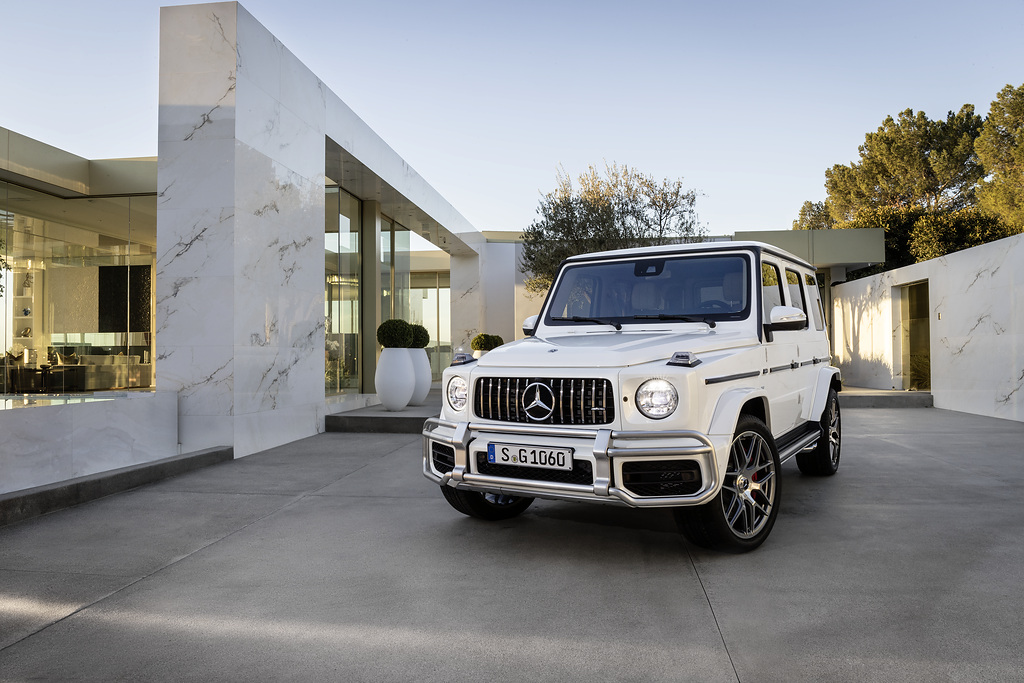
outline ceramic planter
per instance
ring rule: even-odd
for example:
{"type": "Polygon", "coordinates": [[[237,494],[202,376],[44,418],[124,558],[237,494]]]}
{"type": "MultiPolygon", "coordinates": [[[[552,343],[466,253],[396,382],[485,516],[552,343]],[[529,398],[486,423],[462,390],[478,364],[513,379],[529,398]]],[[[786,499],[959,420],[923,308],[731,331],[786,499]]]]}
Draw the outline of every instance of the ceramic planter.
{"type": "Polygon", "coordinates": [[[405,348],[383,348],[378,362],[374,380],[378,397],[383,407],[389,411],[401,411],[407,406],[412,398],[416,385],[415,372],[410,350],[405,348]]]}
{"type": "Polygon", "coordinates": [[[415,385],[414,392],[409,404],[416,406],[423,405],[426,401],[431,387],[432,375],[429,359],[425,349],[421,348],[413,348],[409,350],[414,369],[415,385]]]}

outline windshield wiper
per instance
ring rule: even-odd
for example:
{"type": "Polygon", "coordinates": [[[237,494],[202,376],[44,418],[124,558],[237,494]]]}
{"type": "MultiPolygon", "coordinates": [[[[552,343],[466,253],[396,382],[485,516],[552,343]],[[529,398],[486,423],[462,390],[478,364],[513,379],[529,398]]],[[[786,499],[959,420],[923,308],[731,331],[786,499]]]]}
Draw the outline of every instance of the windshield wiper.
{"type": "Polygon", "coordinates": [[[615,330],[621,330],[621,324],[612,320],[578,316],[573,316],[569,317],[553,317],[552,320],[559,321],[582,322],[588,322],[612,326],[615,330]]]}
{"type": "Polygon", "coordinates": [[[704,318],[680,315],[664,314],[659,314],[655,315],[633,315],[634,319],[669,320],[688,322],[697,322],[706,324],[711,328],[716,328],[716,322],[705,317],[704,318]]]}

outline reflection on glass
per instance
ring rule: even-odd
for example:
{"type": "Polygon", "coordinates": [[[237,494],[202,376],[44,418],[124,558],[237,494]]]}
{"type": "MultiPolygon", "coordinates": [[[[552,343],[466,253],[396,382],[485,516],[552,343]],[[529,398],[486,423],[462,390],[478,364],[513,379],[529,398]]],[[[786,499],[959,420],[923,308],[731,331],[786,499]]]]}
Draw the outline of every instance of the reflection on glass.
{"type": "Polygon", "coordinates": [[[327,187],[326,191],[325,264],[325,395],[357,393],[360,385],[359,342],[360,308],[359,303],[359,247],[360,201],[337,187],[327,187]]]}
{"type": "Polygon", "coordinates": [[[395,225],[386,217],[382,217],[380,238],[381,238],[380,252],[381,310],[381,320],[392,319],[392,293],[393,289],[392,278],[393,274],[392,239],[392,233],[395,225]]]}
{"type": "Polygon", "coordinates": [[[394,229],[392,233],[392,304],[391,317],[413,322],[410,316],[410,275],[411,265],[410,242],[410,233],[406,228],[394,222],[394,229]]]}
{"type": "Polygon", "coordinates": [[[0,388],[6,394],[48,393],[55,394],[152,387],[153,383],[153,275],[156,228],[156,197],[122,197],[62,199],[0,182],[0,236],[10,270],[3,275],[1,331],[5,353],[0,388]]]}
{"type": "Polygon", "coordinates": [[[409,318],[410,322],[421,324],[427,329],[430,335],[430,343],[426,349],[431,364],[433,379],[440,380],[442,370],[450,364],[452,355],[450,333],[450,272],[435,272],[411,272],[410,277],[411,286],[407,297],[410,303],[409,318]]]}

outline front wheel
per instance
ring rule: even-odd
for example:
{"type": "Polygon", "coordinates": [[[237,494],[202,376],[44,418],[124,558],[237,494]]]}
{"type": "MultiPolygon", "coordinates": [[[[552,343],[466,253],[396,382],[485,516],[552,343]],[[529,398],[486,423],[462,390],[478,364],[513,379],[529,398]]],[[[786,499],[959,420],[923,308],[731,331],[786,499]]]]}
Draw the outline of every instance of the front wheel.
{"type": "Polygon", "coordinates": [[[731,447],[722,488],[719,494],[706,504],[694,508],[681,507],[674,510],[678,527],[686,539],[698,546],[736,552],[748,552],[760,546],[770,533],[778,513],[780,499],[779,458],[774,440],[763,421],[749,415],[742,415],[739,420],[731,447]]]}
{"type": "Polygon", "coordinates": [[[468,516],[492,521],[507,519],[517,516],[526,510],[535,500],[531,497],[521,497],[502,494],[458,490],[448,486],[440,486],[441,490],[448,503],[456,510],[468,516]]]}

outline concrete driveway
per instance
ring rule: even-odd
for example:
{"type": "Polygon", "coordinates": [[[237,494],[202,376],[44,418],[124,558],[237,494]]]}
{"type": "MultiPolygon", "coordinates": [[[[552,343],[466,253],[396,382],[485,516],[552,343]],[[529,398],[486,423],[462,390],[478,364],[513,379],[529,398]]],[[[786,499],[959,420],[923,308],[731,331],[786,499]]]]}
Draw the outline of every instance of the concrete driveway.
{"type": "Polygon", "coordinates": [[[793,462],[784,467],[782,510],[770,540],[756,552],[734,557],[691,548],[676,535],[669,512],[539,501],[520,519],[489,524],[458,515],[421,475],[418,436],[330,433],[0,529],[0,680],[193,681],[269,680],[408,681],[848,681],[1021,680],[1024,663],[1024,515],[1019,493],[1024,482],[1024,424],[932,409],[848,409],[844,414],[844,451],[840,473],[829,480],[802,477],[793,462]]]}

